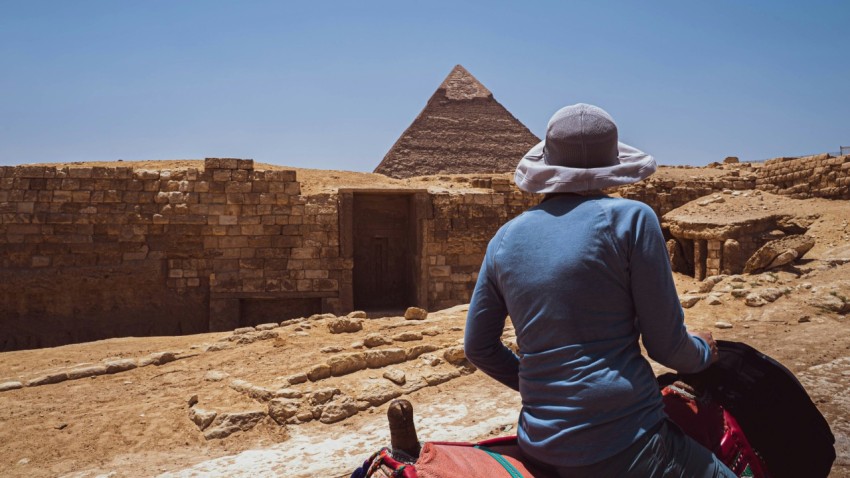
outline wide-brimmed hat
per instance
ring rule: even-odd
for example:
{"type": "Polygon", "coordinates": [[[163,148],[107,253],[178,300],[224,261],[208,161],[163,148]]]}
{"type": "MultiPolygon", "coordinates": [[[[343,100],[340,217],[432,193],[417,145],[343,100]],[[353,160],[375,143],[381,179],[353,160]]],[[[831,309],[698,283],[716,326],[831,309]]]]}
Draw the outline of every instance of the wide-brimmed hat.
{"type": "Polygon", "coordinates": [[[610,115],[599,107],[581,103],[562,108],[553,115],[548,124],[545,140],[533,147],[520,161],[515,172],[515,182],[520,189],[534,193],[580,192],[615,187],[640,181],[656,171],[656,162],[652,156],[618,141],[617,127],[610,115]]]}

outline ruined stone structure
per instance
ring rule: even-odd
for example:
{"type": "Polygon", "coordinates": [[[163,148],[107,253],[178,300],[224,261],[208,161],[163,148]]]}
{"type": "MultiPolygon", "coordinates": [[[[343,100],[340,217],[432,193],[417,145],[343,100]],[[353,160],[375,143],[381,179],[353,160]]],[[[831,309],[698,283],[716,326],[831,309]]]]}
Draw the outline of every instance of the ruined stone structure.
{"type": "MultiPolygon", "coordinates": [[[[349,188],[304,195],[293,170],[256,171],[252,160],[211,158],[202,167],[170,171],[98,167],[0,167],[0,343],[2,350],[55,345],[117,336],[171,335],[228,329],[326,312],[343,313],[356,309],[397,310],[413,305],[432,310],[468,302],[487,243],[499,226],[540,199],[518,191],[505,174],[447,178],[462,190],[423,186],[388,189],[349,188]]],[[[797,197],[847,198],[848,157],[815,157],[773,160],[760,167],[739,163],[672,177],[662,172],[641,183],[621,188],[618,194],[649,203],[662,218],[674,258],[680,258],[677,270],[701,277],[719,273],[738,273],[758,248],[773,240],[804,232],[806,226],[760,208],[752,217],[714,211],[723,220],[697,221],[670,211],[703,197],[691,206],[704,214],[716,207],[711,195],[719,195],[743,212],[760,189],[797,197]]]]}
{"type": "Polygon", "coordinates": [[[672,238],[668,242],[668,249],[674,271],[691,275],[701,280],[709,276],[723,274],[738,274],[744,272],[748,259],[765,244],[785,237],[803,234],[811,223],[811,219],[791,214],[786,204],[787,199],[758,191],[751,191],[743,193],[727,191],[727,194],[713,194],[664,214],[662,225],[672,238]]]}
{"type": "Polygon", "coordinates": [[[503,222],[539,200],[512,188],[506,178],[479,178],[464,194],[412,189],[349,189],[330,194],[302,195],[294,171],[257,171],[251,160],[210,158],[203,169],[156,171],[98,167],[0,167],[0,346],[2,350],[46,346],[125,335],[168,335],[230,329],[324,312],[344,313],[356,309],[397,310],[413,305],[434,309],[468,302],[487,242],[503,222]]]}
{"type": "Polygon", "coordinates": [[[460,65],[457,65],[428,101],[427,105],[395,143],[374,172],[397,178],[434,174],[457,173],[493,173],[513,171],[518,161],[539,139],[497,101],[493,97],[492,93],[460,65]]]}
{"type": "Polygon", "coordinates": [[[850,199],[850,155],[832,157],[826,154],[796,158],[779,158],[768,160],[760,170],[757,186],[760,189],[801,199],[816,197],[835,199],[850,199]]]}

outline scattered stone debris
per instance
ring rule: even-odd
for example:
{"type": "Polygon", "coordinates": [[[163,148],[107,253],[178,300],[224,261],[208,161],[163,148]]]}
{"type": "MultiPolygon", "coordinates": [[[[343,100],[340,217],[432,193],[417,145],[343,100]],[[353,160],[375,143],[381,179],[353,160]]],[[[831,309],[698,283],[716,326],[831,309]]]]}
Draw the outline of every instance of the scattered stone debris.
{"type": "Polygon", "coordinates": [[[428,317],[428,312],[422,308],[414,307],[410,307],[405,311],[404,318],[407,320],[424,320],[428,317]]]}
{"type": "Polygon", "coordinates": [[[193,395],[187,400],[188,406],[190,408],[197,404],[199,399],[197,394],[193,395]]]}
{"type": "Polygon", "coordinates": [[[340,346],[327,346],[320,349],[320,352],[325,353],[336,353],[340,352],[345,349],[344,348],[340,346]]]}
{"type": "Polygon", "coordinates": [[[719,321],[715,322],[715,327],[719,329],[730,329],[734,326],[731,323],[723,321],[719,321]]]}
{"type": "Polygon", "coordinates": [[[715,305],[722,305],[723,303],[719,295],[715,294],[709,294],[706,300],[706,304],[714,306],[715,305]]]}
{"type": "Polygon", "coordinates": [[[253,327],[241,327],[243,328],[238,328],[233,331],[233,335],[239,335],[246,334],[251,332],[255,332],[257,329],[253,327]]]}
{"type": "Polygon", "coordinates": [[[276,328],[279,327],[279,323],[263,323],[265,324],[260,324],[256,326],[255,325],[255,330],[260,331],[271,330],[276,328]]]}
{"type": "Polygon", "coordinates": [[[368,317],[367,313],[364,311],[354,311],[347,314],[347,317],[355,319],[367,319],[368,317]]]}
{"type": "Polygon", "coordinates": [[[284,398],[277,398],[270,401],[268,407],[268,414],[277,424],[284,425],[290,421],[298,412],[301,404],[301,400],[296,400],[284,398]]]}

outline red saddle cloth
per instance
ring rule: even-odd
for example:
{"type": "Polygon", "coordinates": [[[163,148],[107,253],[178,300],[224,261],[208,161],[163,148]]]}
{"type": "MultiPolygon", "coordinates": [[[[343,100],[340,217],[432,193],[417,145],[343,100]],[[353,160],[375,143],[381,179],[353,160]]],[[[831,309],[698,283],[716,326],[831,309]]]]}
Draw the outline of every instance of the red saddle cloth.
{"type": "Polygon", "coordinates": [[[662,398],[668,415],[686,434],[711,451],[739,477],[769,478],[766,467],[747,439],[739,424],[730,413],[713,400],[700,400],[689,392],[674,385],[669,385],[662,390],[662,398]]]}

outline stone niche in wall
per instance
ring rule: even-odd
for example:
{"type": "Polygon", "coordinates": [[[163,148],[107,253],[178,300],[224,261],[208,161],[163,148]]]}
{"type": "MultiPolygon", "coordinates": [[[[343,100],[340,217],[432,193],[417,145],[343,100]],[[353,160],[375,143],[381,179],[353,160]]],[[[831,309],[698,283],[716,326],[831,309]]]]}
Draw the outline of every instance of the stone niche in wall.
{"type": "Polygon", "coordinates": [[[788,236],[804,234],[816,216],[800,216],[792,199],[752,190],[748,191],[731,191],[709,195],[664,214],[662,226],[670,235],[667,245],[673,271],[690,275],[700,280],[712,275],[727,274],[738,274],[744,272],[749,259],[766,244],[788,236]]]}

